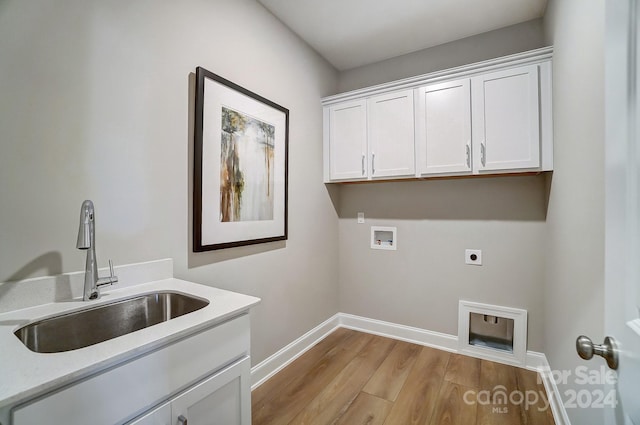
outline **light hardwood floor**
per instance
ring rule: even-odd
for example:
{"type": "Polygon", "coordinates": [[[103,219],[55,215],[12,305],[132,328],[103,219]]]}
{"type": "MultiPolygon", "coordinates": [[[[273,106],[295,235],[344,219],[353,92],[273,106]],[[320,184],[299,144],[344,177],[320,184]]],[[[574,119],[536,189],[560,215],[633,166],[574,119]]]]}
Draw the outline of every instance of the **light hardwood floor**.
{"type": "Polygon", "coordinates": [[[339,328],[280,372],[252,392],[252,425],[305,424],[328,425],[410,425],[414,424],[435,425],[554,425],[544,389],[535,372],[360,332],[339,328]]]}

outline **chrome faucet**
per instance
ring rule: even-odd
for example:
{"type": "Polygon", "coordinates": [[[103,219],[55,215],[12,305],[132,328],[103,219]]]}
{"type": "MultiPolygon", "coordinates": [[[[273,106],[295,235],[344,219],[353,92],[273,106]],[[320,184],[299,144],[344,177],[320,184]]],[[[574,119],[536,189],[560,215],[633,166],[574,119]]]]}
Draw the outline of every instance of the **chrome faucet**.
{"type": "Polygon", "coordinates": [[[95,250],[95,221],[94,206],[91,200],[85,200],[81,207],[80,220],[78,236],[76,245],[78,249],[87,250],[85,273],[84,282],[83,300],[87,301],[96,299],[100,297],[100,287],[106,285],[111,285],[118,282],[118,278],[114,274],[112,262],[109,259],[110,276],[102,278],[98,277],[97,264],[95,250]]]}

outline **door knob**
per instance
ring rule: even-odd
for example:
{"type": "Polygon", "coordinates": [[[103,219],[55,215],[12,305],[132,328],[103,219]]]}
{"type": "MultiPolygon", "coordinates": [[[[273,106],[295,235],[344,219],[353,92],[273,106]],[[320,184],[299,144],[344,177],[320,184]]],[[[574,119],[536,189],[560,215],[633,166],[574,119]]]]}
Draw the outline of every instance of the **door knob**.
{"type": "Polygon", "coordinates": [[[576,339],[576,349],[580,357],[586,360],[590,360],[594,354],[603,357],[606,361],[609,367],[615,371],[618,367],[618,352],[614,337],[606,337],[602,345],[593,344],[592,340],[586,336],[582,335],[576,339]]]}

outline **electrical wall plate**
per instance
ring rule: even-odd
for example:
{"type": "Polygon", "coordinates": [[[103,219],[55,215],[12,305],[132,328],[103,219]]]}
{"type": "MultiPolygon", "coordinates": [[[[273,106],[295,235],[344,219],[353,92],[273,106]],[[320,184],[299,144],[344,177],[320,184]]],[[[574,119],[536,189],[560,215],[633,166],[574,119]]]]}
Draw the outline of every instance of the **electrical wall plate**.
{"type": "Polygon", "coordinates": [[[482,264],[482,251],[477,249],[466,249],[465,252],[465,264],[481,266],[482,264]]]}
{"type": "Polygon", "coordinates": [[[364,212],[358,212],[357,215],[357,222],[358,224],[362,224],[365,223],[365,219],[364,212]]]}

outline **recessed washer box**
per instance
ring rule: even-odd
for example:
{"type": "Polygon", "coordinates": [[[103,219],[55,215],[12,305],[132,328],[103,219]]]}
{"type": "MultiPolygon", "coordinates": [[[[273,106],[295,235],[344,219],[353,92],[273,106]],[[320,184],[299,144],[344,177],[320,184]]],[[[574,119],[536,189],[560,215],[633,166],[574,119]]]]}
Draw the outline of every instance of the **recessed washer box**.
{"type": "Polygon", "coordinates": [[[393,227],[371,226],[371,249],[393,250],[397,249],[397,227],[393,227]]]}

